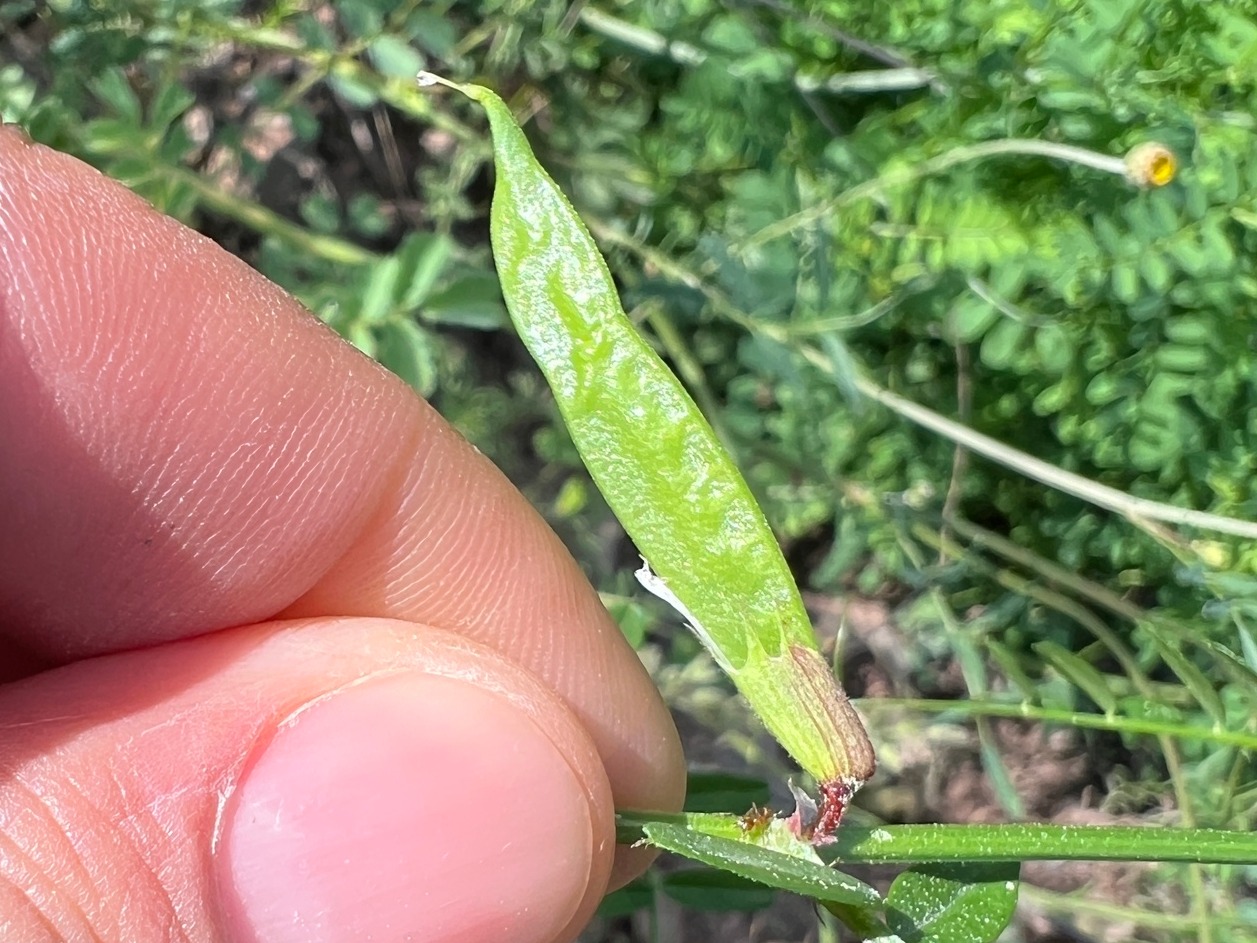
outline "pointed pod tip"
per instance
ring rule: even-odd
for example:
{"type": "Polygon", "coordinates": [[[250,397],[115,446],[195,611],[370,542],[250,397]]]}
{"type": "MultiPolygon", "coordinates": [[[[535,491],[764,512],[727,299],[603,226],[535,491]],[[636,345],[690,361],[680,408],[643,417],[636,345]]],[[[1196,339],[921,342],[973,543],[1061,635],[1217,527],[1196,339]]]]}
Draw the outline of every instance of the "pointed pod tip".
{"type": "Polygon", "coordinates": [[[461,86],[435,73],[425,71],[418,72],[415,78],[416,85],[422,88],[427,88],[440,85],[460,91],[464,91],[461,86]]]}
{"type": "Polygon", "coordinates": [[[440,85],[462,93],[473,100],[486,105],[495,99],[500,100],[496,94],[489,89],[478,85],[454,82],[440,75],[425,70],[417,73],[415,79],[416,85],[421,88],[429,88],[440,85]]]}
{"type": "Polygon", "coordinates": [[[417,73],[415,79],[415,84],[421,88],[431,88],[439,85],[459,92],[476,101],[484,101],[486,97],[493,95],[491,91],[480,86],[454,82],[440,75],[425,70],[417,73]]]}

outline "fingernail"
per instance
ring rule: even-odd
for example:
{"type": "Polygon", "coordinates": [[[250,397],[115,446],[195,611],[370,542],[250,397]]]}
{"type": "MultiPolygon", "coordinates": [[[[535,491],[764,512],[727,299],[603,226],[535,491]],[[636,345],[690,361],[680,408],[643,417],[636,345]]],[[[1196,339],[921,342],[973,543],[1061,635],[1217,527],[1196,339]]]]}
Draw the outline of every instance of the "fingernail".
{"type": "Polygon", "coordinates": [[[363,683],[316,702],[282,726],[256,759],[227,805],[216,862],[228,938],[233,943],[349,943],[353,941],[550,941],[567,925],[582,900],[591,872],[592,828],[587,795],[567,762],[535,722],[505,699],[463,681],[421,674],[403,674],[363,683]]]}

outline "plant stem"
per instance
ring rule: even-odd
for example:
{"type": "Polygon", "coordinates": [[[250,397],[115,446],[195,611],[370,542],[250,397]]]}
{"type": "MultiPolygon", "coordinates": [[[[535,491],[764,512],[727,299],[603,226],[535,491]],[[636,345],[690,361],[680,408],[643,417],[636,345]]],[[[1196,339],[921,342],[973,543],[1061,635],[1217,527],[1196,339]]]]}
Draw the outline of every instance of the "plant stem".
{"type": "MultiPolygon", "coordinates": [[[[1021,901],[1050,913],[1058,913],[1069,919],[1075,919],[1081,914],[1099,917],[1110,923],[1130,922],[1140,926],[1181,933],[1198,929],[1201,923],[1194,915],[1169,913],[1162,909],[1149,910],[1081,897],[1075,893],[1058,893],[1023,882],[1019,891],[1021,901]]],[[[1240,916],[1213,913],[1209,916],[1211,922],[1225,928],[1238,930],[1253,927],[1252,922],[1240,916]]]]}
{"type": "MultiPolygon", "coordinates": [[[[980,433],[881,387],[869,379],[856,375],[854,382],[860,392],[913,422],[925,428],[1034,480],[1103,508],[1122,514],[1136,523],[1142,518],[1257,539],[1257,523],[1184,508],[1133,496],[1050,464],[980,433]]],[[[824,354],[803,350],[813,361],[824,354]]]]}
{"type": "MultiPolygon", "coordinates": [[[[943,861],[989,862],[1044,860],[1102,860],[1184,862],[1204,864],[1257,864],[1257,834],[1216,829],[1032,824],[992,825],[909,825],[865,827],[846,824],[834,835],[837,841],[818,850],[824,859],[844,863],[938,862],[943,861]]],[[[728,815],[621,812],[617,814],[617,842],[630,844],[644,839],[643,826],[653,822],[670,822],[706,832],[710,823],[735,817],[728,815]]]]}
{"type": "Polygon", "coordinates": [[[1241,731],[1118,715],[1111,716],[1040,707],[1022,703],[1004,703],[992,701],[873,698],[854,701],[864,714],[898,709],[932,713],[955,713],[962,716],[993,716],[1035,720],[1070,726],[1111,731],[1121,734],[1165,736],[1231,745],[1248,750],[1257,750],[1257,734],[1241,731]]]}
{"type": "Polygon", "coordinates": [[[202,205],[250,228],[263,235],[280,239],[311,257],[335,263],[351,265],[369,265],[381,259],[376,253],[343,239],[314,232],[293,223],[261,204],[223,191],[211,181],[183,168],[157,167],[158,171],[196,191],[202,205]]]}
{"type": "MultiPolygon", "coordinates": [[[[791,78],[798,91],[805,94],[823,90],[832,94],[874,92],[914,89],[932,85],[937,79],[932,71],[908,66],[898,66],[894,68],[863,70],[827,75],[809,75],[797,73],[791,78]]],[[[610,39],[622,43],[648,55],[664,56],[682,66],[695,67],[707,61],[708,55],[703,49],[683,41],[673,41],[655,31],[629,23],[592,7],[583,7],[577,17],[588,28],[610,39]]]]}
{"type": "Polygon", "coordinates": [[[734,246],[734,251],[741,251],[785,236],[799,228],[831,215],[838,209],[896,186],[903,185],[962,164],[993,156],[1008,155],[1041,156],[1081,165],[1123,176],[1127,173],[1124,159],[1073,146],[1035,139],[1006,138],[957,147],[937,156],[906,167],[900,167],[854,186],[832,198],[765,227],[734,246]]]}
{"type": "Polygon", "coordinates": [[[821,851],[824,857],[847,862],[938,861],[1118,860],[1164,861],[1224,864],[1251,864],[1257,862],[1257,834],[1211,829],[1178,829],[1154,827],[1088,826],[1019,824],[983,826],[945,825],[917,825],[870,828],[844,827],[838,834],[836,843],[821,851]]]}

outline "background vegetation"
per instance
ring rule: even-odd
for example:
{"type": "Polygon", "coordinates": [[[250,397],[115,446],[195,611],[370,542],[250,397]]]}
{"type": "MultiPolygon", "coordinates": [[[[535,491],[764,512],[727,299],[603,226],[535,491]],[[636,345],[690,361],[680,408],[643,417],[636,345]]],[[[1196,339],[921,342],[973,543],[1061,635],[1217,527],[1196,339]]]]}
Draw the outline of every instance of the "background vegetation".
{"type": "MultiPolygon", "coordinates": [[[[862,796],[866,816],[898,821],[1049,820],[1253,828],[1257,797],[1250,750],[1257,738],[1257,550],[1241,523],[1257,519],[1254,312],[1257,281],[1257,2],[1192,0],[906,0],[902,2],[739,0],[372,2],[0,0],[0,112],[39,140],[82,157],[242,256],[423,393],[513,477],[555,524],[600,587],[692,734],[691,756],[753,777],[696,781],[695,802],[743,809],[783,767],[690,639],[629,598],[633,554],[582,469],[537,373],[507,327],[487,247],[488,147],[482,118],[461,98],[417,91],[411,79],[423,66],[500,90],[608,253],[630,310],[692,390],[763,502],[831,644],[841,634],[849,688],[862,696],[884,769],[862,796]],[[1146,505],[1115,513],[1023,475],[1028,455],[1135,497],[1234,518],[1239,536],[1158,519],[1146,505]],[[1118,157],[1146,140],[1171,146],[1181,163],[1175,181],[1156,190],[1007,140],[1058,143],[1118,157]],[[1003,464],[992,463],[886,391],[1018,450],[1003,464]]],[[[1023,915],[1009,939],[1247,940],[1257,927],[1253,868],[1027,868],[1023,915]]],[[[657,876],[609,902],[600,938],[666,937],[687,927],[763,938],[835,931],[813,915],[690,872],[657,876]],[[675,901],[716,909],[716,916],[677,915],[675,901]]]]}

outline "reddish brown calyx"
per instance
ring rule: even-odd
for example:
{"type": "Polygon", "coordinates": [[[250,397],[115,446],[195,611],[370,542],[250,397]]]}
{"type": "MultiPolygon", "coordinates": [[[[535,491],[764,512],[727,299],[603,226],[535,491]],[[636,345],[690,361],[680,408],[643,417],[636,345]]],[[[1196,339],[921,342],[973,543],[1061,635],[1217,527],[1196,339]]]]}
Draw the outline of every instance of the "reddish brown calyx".
{"type": "Polygon", "coordinates": [[[796,809],[786,822],[794,836],[818,846],[829,844],[836,840],[834,836],[840,824],[851,799],[858,788],[858,783],[843,778],[821,783],[819,803],[792,783],[790,787],[796,801],[796,809]]]}
{"type": "Polygon", "coordinates": [[[821,798],[818,815],[812,840],[814,844],[826,844],[832,842],[848,806],[858,786],[851,781],[839,779],[823,783],[820,788],[821,798]]]}

